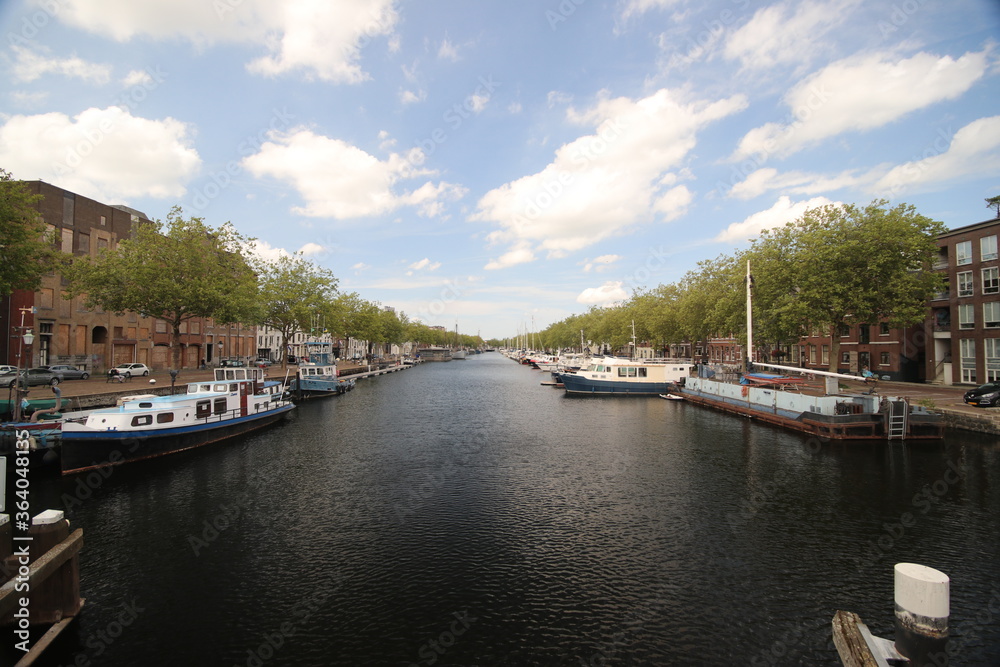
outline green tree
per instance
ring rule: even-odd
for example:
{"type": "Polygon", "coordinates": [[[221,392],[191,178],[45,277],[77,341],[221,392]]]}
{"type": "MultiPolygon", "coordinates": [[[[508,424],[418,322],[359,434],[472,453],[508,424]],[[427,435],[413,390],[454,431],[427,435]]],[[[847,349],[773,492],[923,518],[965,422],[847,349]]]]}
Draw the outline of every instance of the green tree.
{"type": "Polygon", "coordinates": [[[752,245],[750,253],[755,281],[754,317],[755,329],[759,314],[772,318],[772,334],[797,334],[807,330],[825,330],[831,337],[830,369],[835,371],[840,357],[838,327],[885,321],[896,328],[922,321],[926,315],[926,302],[941,286],[941,276],[930,269],[938,251],[935,238],[945,230],[943,224],[918,214],[911,205],[903,204],[890,208],[886,201],[879,200],[863,207],[854,205],[826,206],[809,210],[799,219],[782,227],[765,231],[752,245]]]}
{"type": "MultiPolygon", "coordinates": [[[[259,259],[255,262],[259,285],[260,323],[278,331],[282,337],[280,350],[286,350],[290,338],[300,331],[308,331],[320,336],[323,332],[311,331],[318,321],[325,322],[332,303],[336,298],[338,282],[330,270],[320,267],[296,253],[289,256],[280,256],[274,260],[259,259]]],[[[287,360],[287,355],[281,354],[283,368],[287,360]]]]}
{"type": "Polygon", "coordinates": [[[70,282],[67,298],[83,294],[88,307],[99,306],[114,313],[135,312],[165,320],[171,327],[172,364],[175,369],[181,367],[180,327],[182,323],[194,318],[209,317],[219,322],[259,322],[256,278],[245,255],[246,240],[229,222],[214,230],[197,217],[185,219],[179,207],[173,207],[165,222],[145,223],[133,227],[131,238],[121,240],[115,249],[108,249],[95,258],[77,256],[64,275],[70,282]]]}
{"type": "Polygon", "coordinates": [[[996,209],[997,217],[1000,217],[1000,196],[993,196],[995,197],[986,198],[985,200],[987,208],[992,208],[996,209]]]}
{"type": "Polygon", "coordinates": [[[25,183],[13,180],[12,174],[0,168],[0,295],[9,295],[16,289],[35,290],[40,285],[41,277],[55,270],[60,253],[54,247],[55,238],[48,234],[36,207],[42,196],[31,194],[25,183]]]}

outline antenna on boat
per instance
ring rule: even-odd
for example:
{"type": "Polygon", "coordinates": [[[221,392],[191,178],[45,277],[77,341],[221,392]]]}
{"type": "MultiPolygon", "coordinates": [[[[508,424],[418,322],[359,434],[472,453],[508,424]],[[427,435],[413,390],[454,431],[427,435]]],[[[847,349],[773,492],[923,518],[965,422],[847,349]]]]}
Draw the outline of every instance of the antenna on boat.
{"type": "Polygon", "coordinates": [[[745,356],[745,370],[750,373],[752,366],[753,344],[752,300],[753,282],[750,265],[750,259],[747,260],[746,284],[746,294],[747,340],[745,356]]]}

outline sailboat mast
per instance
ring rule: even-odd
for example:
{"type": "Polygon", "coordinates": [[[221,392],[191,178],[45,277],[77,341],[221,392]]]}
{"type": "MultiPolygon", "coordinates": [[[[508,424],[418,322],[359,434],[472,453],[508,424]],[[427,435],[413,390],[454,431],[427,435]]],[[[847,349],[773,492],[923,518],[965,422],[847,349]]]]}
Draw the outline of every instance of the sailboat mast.
{"type": "Polygon", "coordinates": [[[753,281],[751,273],[750,260],[747,260],[746,285],[746,297],[747,301],[746,306],[747,328],[747,347],[745,355],[745,367],[748,372],[751,368],[753,351],[753,332],[752,309],[752,295],[753,281]]]}

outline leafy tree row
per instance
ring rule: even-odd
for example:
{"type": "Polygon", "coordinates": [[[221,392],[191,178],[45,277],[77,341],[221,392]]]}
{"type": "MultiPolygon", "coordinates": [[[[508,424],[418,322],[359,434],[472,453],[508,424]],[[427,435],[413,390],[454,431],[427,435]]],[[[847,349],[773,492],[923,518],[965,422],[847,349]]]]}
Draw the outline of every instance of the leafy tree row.
{"type": "Polygon", "coordinates": [[[838,328],[865,323],[887,322],[892,326],[904,326],[924,320],[927,300],[942,288],[942,276],[931,269],[938,253],[935,237],[947,230],[944,225],[917,213],[913,206],[877,200],[866,206],[830,205],[810,210],[785,226],[764,231],[747,249],[701,262],[678,282],[636,292],[624,303],[569,317],[541,331],[541,340],[550,348],[579,346],[581,328],[589,340],[600,341],[618,349],[630,342],[634,320],[636,337],[659,346],[731,335],[746,343],[746,274],[748,261],[753,274],[754,340],[772,345],[792,344],[814,330],[832,336],[831,370],[839,358],[838,328]]]}
{"type": "Polygon", "coordinates": [[[296,333],[325,334],[368,341],[370,354],[377,343],[402,344],[407,341],[473,346],[481,344],[481,339],[464,336],[456,342],[455,336],[410,321],[405,314],[387,310],[353,292],[341,293],[335,275],[297,253],[268,261],[250,253],[252,239],[241,236],[230,222],[214,229],[197,217],[185,218],[179,206],[172,209],[165,220],[134,226],[129,237],[95,257],[65,255],[58,250],[56,237],[48,235],[36,207],[39,199],[6,171],[0,170],[0,291],[8,295],[15,289],[37,289],[44,275],[58,271],[67,281],[67,297],[83,296],[87,308],[97,306],[114,313],[135,312],[165,320],[171,329],[172,366],[181,367],[181,325],[194,318],[211,318],[218,322],[266,325],[280,333],[283,350],[296,333]]]}

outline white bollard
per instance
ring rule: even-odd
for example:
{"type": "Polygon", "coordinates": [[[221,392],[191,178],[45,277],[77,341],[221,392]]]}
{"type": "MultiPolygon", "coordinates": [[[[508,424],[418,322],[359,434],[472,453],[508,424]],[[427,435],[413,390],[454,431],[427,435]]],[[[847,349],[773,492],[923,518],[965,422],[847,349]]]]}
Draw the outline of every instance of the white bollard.
{"type": "Polygon", "coordinates": [[[948,620],[950,609],[950,580],[947,575],[933,568],[913,563],[897,563],[894,568],[895,632],[895,647],[898,652],[909,659],[914,667],[933,665],[937,667],[948,664],[947,656],[948,620]]]}

